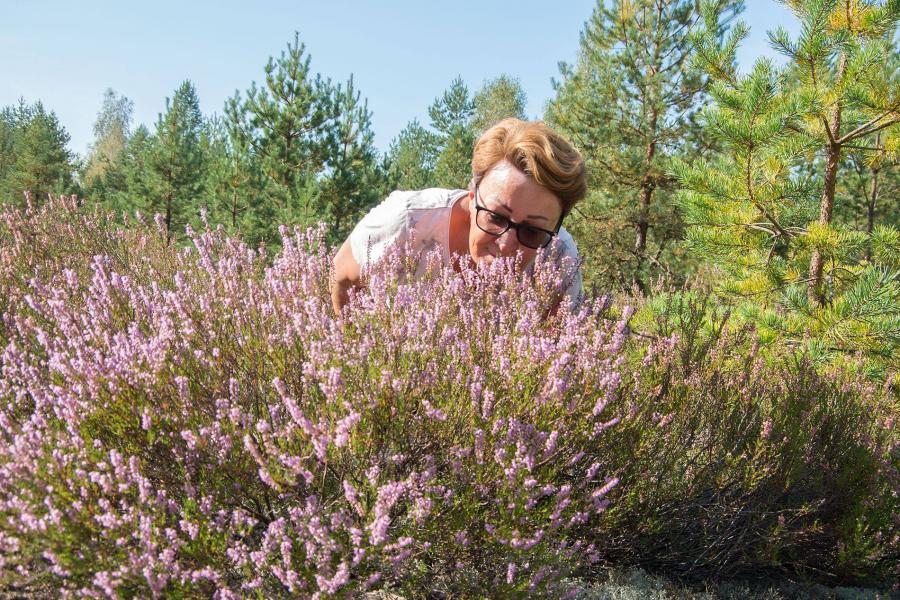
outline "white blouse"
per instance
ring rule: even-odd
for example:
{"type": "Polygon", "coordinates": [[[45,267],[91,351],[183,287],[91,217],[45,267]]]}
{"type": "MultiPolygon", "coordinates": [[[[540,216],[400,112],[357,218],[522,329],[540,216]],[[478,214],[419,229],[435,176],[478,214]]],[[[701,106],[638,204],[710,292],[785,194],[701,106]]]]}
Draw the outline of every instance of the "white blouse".
{"type": "MultiPolygon", "coordinates": [[[[404,244],[411,240],[413,250],[429,252],[436,248],[440,251],[444,267],[450,264],[449,240],[450,218],[453,205],[467,194],[467,190],[448,190],[437,187],[418,191],[394,191],[383,202],[376,206],[358,223],[349,236],[350,245],[354,258],[363,272],[382,258],[387,248],[393,244],[404,244]]],[[[566,256],[578,259],[577,247],[573,237],[562,227],[558,234],[561,258],[566,256]]],[[[576,302],[582,291],[582,276],[579,268],[572,283],[565,292],[576,302]]],[[[425,268],[425,264],[420,264],[416,275],[421,275],[425,268]]]]}

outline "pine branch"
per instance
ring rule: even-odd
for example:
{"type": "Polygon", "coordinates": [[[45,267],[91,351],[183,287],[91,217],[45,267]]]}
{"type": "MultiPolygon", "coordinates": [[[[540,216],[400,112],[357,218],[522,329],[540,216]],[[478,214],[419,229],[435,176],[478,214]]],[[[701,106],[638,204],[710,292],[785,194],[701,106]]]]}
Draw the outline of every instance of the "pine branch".
{"type": "Polygon", "coordinates": [[[873,128],[877,123],[900,110],[900,101],[890,108],[884,111],[878,116],[860,126],[838,139],[835,143],[843,144],[854,139],[868,135],[897,123],[900,122],[900,115],[895,116],[893,120],[881,125],[876,128],[873,128]]]}

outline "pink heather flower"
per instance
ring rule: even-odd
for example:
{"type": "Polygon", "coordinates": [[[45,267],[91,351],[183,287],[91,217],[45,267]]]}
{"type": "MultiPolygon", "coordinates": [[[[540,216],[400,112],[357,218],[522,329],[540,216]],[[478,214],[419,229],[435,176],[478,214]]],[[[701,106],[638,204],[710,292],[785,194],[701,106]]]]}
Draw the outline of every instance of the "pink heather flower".
{"type": "Polygon", "coordinates": [[[355,487],[345,479],[342,483],[345,496],[348,502],[353,508],[359,516],[365,516],[365,512],[358,498],[358,493],[355,487]]]}
{"type": "MultiPolygon", "coordinates": [[[[535,575],[536,546],[549,553],[604,500],[590,497],[598,467],[580,482],[578,464],[607,464],[587,435],[617,422],[600,423],[596,415],[616,401],[624,370],[619,350],[626,337],[627,314],[619,325],[602,320],[601,304],[589,300],[546,321],[542,290],[562,289],[550,269],[536,264],[532,280],[503,260],[460,272],[436,269],[425,279],[401,278],[374,267],[340,318],[334,318],[327,293],[331,256],[319,233],[283,228],[283,251],[273,259],[206,227],[189,233],[193,246],[137,247],[134,272],[115,257],[94,257],[89,280],[79,282],[74,269],[55,274],[46,264],[28,274],[33,286],[14,291],[16,306],[5,315],[0,380],[0,427],[13,443],[0,451],[0,491],[30,490],[5,508],[14,515],[9,529],[0,524],[0,562],[23,557],[10,531],[29,533],[29,547],[43,542],[49,529],[70,535],[71,519],[86,523],[99,540],[94,573],[72,573],[89,583],[82,595],[116,595],[124,581],[141,597],[166,594],[169,581],[190,595],[192,585],[219,589],[213,597],[230,598],[263,593],[273,581],[296,596],[356,595],[383,577],[371,569],[441,545],[419,537],[435,529],[434,519],[458,518],[456,499],[477,495],[487,513],[472,515],[493,534],[469,536],[463,524],[451,539],[461,546],[504,544],[519,579],[535,575]],[[142,429],[156,433],[128,439],[83,439],[83,421],[124,407],[132,407],[142,429]],[[186,546],[202,533],[222,542],[215,567],[197,564],[186,546]],[[157,451],[184,475],[176,483],[152,475],[157,451]],[[523,510],[556,493],[555,520],[523,510]],[[57,509],[59,489],[71,490],[74,500],[57,509]],[[562,472],[575,472],[574,486],[555,478],[562,472]],[[446,472],[451,460],[459,464],[458,478],[446,472]],[[370,433],[356,448],[355,431],[370,433]],[[271,389],[258,376],[272,372],[271,389]],[[450,432],[432,421],[453,421],[450,432]],[[151,251],[165,252],[158,266],[151,251]],[[259,511],[266,527],[246,510],[259,511]]],[[[0,286],[6,275],[7,244],[0,248],[0,286]]],[[[143,245],[155,239],[130,231],[143,245]]],[[[573,551],[573,566],[584,558],[573,551]]]]}
{"type": "Polygon", "coordinates": [[[473,434],[474,438],[474,451],[477,464],[483,464],[484,458],[484,447],[485,443],[483,430],[476,428],[473,434]]]}
{"type": "Polygon", "coordinates": [[[338,421],[334,436],[334,445],[338,448],[344,447],[349,443],[350,433],[355,425],[361,420],[361,414],[355,410],[350,412],[347,416],[338,421]]]}
{"type": "Polygon", "coordinates": [[[591,493],[591,499],[596,502],[603,498],[607,493],[617,486],[619,482],[619,478],[610,478],[604,486],[596,489],[591,493]]]}
{"type": "Polygon", "coordinates": [[[446,421],[447,417],[444,411],[432,407],[431,403],[427,400],[423,400],[422,402],[425,409],[426,416],[432,419],[439,421],[446,421]]]}
{"type": "Polygon", "coordinates": [[[554,430],[550,435],[546,443],[544,451],[544,457],[548,457],[554,453],[556,449],[559,435],[558,431],[554,430]]]}
{"type": "Polygon", "coordinates": [[[187,532],[191,540],[195,540],[199,532],[199,526],[197,523],[184,519],[179,522],[179,525],[183,531],[187,532]]]}
{"type": "Polygon", "coordinates": [[[114,582],[109,572],[105,571],[100,571],[95,574],[93,580],[93,584],[101,589],[108,597],[113,598],[119,597],[116,593],[116,582],[114,582]]]}
{"type": "Polygon", "coordinates": [[[516,570],[516,566],[514,562],[509,562],[507,568],[506,579],[506,583],[510,585],[512,584],[515,578],[516,570]]]}
{"type": "Polygon", "coordinates": [[[773,427],[773,423],[770,419],[766,419],[763,424],[760,435],[764,439],[768,439],[771,435],[773,427]]]}
{"type": "Polygon", "coordinates": [[[602,423],[596,423],[593,428],[592,433],[592,438],[597,436],[605,430],[615,425],[620,421],[620,417],[615,417],[609,421],[602,423]]]}
{"type": "Polygon", "coordinates": [[[346,561],[342,561],[338,567],[332,578],[329,579],[317,573],[315,577],[319,590],[328,594],[335,594],[350,581],[350,572],[349,565],[346,561]]]}
{"type": "Polygon", "coordinates": [[[572,466],[578,463],[586,454],[584,451],[580,451],[574,455],[568,462],[568,466],[572,466]]]}
{"type": "Polygon", "coordinates": [[[152,420],[151,415],[149,408],[144,408],[142,412],[141,421],[141,426],[143,430],[148,431],[150,430],[152,424],[152,420]]]}
{"type": "Polygon", "coordinates": [[[492,417],[495,398],[493,391],[487,390],[482,394],[481,415],[483,419],[489,419],[492,417]]]}
{"type": "Polygon", "coordinates": [[[390,525],[390,511],[394,505],[400,498],[402,494],[406,491],[408,484],[404,482],[389,482],[378,489],[377,497],[374,509],[375,517],[373,521],[368,528],[370,532],[370,542],[374,545],[380,545],[384,543],[387,538],[387,530],[390,525]]]}
{"type": "Polygon", "coordinates": [[[550,566],[545,565],[540,567],[532,577],[529,583],[529,590],[533,591],[545,578],[551,570],[550,566]]]}
{"type": "Polygon", "coordinates": [[[369,576],[363,584],[362,587],[362,591],[365,591],[369,589],[376,583],[381,579],[381,573],[377,572],[369,576]]]}

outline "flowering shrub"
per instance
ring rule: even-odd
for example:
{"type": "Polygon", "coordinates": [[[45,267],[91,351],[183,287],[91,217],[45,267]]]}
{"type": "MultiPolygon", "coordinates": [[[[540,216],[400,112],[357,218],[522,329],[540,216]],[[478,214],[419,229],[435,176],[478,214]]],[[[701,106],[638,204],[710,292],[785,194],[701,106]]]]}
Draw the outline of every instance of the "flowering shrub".
{"type": "Polygon", "coordinates": [[[757,577],[768,570],[791,571],[813,579],[832,583],[900,581],[900,400],[896,383],[869,381],[858,356],[852,369],[820,372],[805,355],[763,352],[750,330],[729,328],[727,315],[700,296],[688,293],[667,300],[675,305],[657,313],[658,342],[637,345],[622,387],[629,390],[611,410],[628,413],[614,435],[598,440],[619,465],[623,490],[598,532],[606,541],[604,558],[698,579],[744,576],[757,577]]]}
{"type": "Polygon", "coordinates": [[[189,232],[191,247],[168,247],[163,231],[145,223],[124,229],[62,197],[41,209],[0,212],[0,590],[52,590],[51,596],[341,597],[384,587],[410,597],[565,596],[567,573],[589,578],[597,559],[636,563],[689,575],[725,575],[772,567],[849,579],[896,574],[898,550],[898,439],[896,390],[890,381],[879,388],[846,372],[818,374],[800,356],[761,361],[746,333],[716,326],[699,336],[704,315],[684,309],[685,321],[658,329],[660,339],[627,338],[630,311],[595,298],[548,314],[556,292],[564,288],[570,267],[540,261],[531,280],[522,280],[505,260],[471,270],[439,269],[433,256],[424,278],[408,278],[417,258],[399,249],[375,270],[338,319],[333,315],[327,289],[330,254],[319,231],[283,231],[283,250],[272,259],[217,231],[189,232]]]}
{"type": "MultiPolygon", "coordinates": [[[[47,261],[29,256],[29,227],[49,226],[56,214],[79,213],[65,199],[40,211],[5,213],[2,290],[6,298],[0,395],[0,582],[15,589],[48,587],[70,596],[340,596],[386,584],[414,597],[427,592],[469,596],[490,588],[500,595],[541,595],[558,577],[598,557],[598,548],[573,533],[596,525],[617,482],[596,442],[616,420],[603,408],[618,392],[625,323],[605,320],[602,300],[546,318],[555,291],[564,288],[566,272],[541,262],[532,280],[519,278],[513,265],[503,261],[475,270],[436,269],[411,283],[404,276],[411,257],[398,250],[369,279],[367,292],[354,295],[342,318],[334,318],[327,291],[330,256],[320,232],[283,232],[283,250],[268,267],[261,255],[218,231],[190,232],[191,248],[166,248],[164,234],[144,228],[83,241],[92,256],[47,252],[47,261]],[[118,254],[98,252],[104,244],[121,249],[118,254]]],[[[70,239],[84,234],[96,217],[80,217],[90,222],[64,230],[70,239]]]]}

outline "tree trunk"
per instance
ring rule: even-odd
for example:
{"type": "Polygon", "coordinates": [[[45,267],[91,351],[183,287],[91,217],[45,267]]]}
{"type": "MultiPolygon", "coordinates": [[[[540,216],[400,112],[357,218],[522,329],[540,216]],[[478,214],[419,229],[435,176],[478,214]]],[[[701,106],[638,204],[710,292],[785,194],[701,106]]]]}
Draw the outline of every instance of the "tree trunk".
{"type": "Polygon", "coordinates": [[[637,258],[637,263],[633,279],[635,284],[641,292],[646,292],[646,284],[639,275],[645,259],[649,226],[649,210],[653,192],[656,186],[656,182],[651,171],[652,162],[655,155],[656,145],[655,136],[658,116],[655,110],[651,113],[650,124],[650,130],[651,140],[647,143],[645,155],[647,169],[641,181],[639,192],[639,202],[638,217],[635,225],[636,229],[636,237],[634,251],[637,258]]]}
{"type": "Polygon", "coordinates": [[[237,203],[236,192],[233,188],[232,194],[231,209],[231,213],[232,231],[237,231],[237,224],[236,226],[237,219],[237,203]]]}
{"type": "Polygon", "coordinates": [[[166,214],[165,218],[166,228],[166,236],[167,246],[171,241],[171,232],[172,226],[171,222],[172,218],[172,208],[171,206],[172,202],[170,198],[166,198],[166,214]]]}
{"type": "Polygon", "coordinates": [[[871,171],[872,182],[871,180],[871,192],[868,200],[867,211],[867,219],[866,232],[869,237],[867,244],[865,255],[866,261],[871,261],[872,255],[872,246],[871,237],[874,227],[874,222],[875,210],[879,188],[878,186],[880,169],[872,166],[871,171]]]}
{"type": "MultiPolygon", "coordinates": [[[[837,98],[833,107],[828,126],[830,133],[829,141],[826,151],[826,163],[823,184],[823,190],[820,205],[819,224],[830,224],[833,210],[837,175],[842,147],[837,141],[840,137],[842,110],[841,98],[837,98]]],[[[824,303],[824,291],[822,287],[822,281],[824,257],[818,249],[813,252],[810,263],[809,278],[807,290],[809,300],[813,305],[818,306],[824,303]]],[[[846,67],[846,54],[842,53],[837,67],[836,82],[840,83],[843,78],[846,67]]]]}
{"type": "Polygon", "coordinates": [[[647,236],[649,228],[649,209],[653,191],[655,187],[655,183],[651,175],[647,172],[642,179],[639,194],[639,207],[638,218],[636,224],[636,237],[634,251],[637,258],[637,264],[634,276],[634,282],[642,292],[646,291],[646,285],[642,280],[640,274],[640,270],[644,262],[647,242],[647,236]]]}

